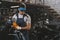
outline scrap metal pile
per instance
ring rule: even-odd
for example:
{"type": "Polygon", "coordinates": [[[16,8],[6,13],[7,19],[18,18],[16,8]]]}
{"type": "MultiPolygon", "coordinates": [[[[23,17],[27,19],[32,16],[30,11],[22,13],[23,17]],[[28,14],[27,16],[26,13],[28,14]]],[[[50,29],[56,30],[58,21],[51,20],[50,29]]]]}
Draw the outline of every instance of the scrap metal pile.
{"type": "MultiPolygon", "coordinates": [[[[28,4],[26,4],[27,6],[26,14],[27,12],[31,17],[32,22],[30,23],[32,23],[32,27],[29,33],[30,35],[30,40],[59,40],[60,38],[60,23],[59,19],[56,18],[56,15],[58,15],[56,11],[53,10],[55,9],[51,9],[50,6],[42,5],[28,4]],[[52,10],[52,11],[51,12],[51,10],[52,10]]],[[[0,36],[2,40],[6,40],[4,39],[8,40],[6,38],[9,36],[7,34],[10,32],[8,30],[10,29],[4,30],[6,29],[5,24],[5,22],[10,18],[8,17],[12,17],[12,16],[15,12],[16,14],[17,8],[10,8],[11,6],[16,5],[17,5],[17,3],[7,2],[4,3],[4,1],[1,5],[0,3],[0,34],[1,36],[0,36]],[[4,36],[2,36],[2,35],[3,35],[4,36]]]]}

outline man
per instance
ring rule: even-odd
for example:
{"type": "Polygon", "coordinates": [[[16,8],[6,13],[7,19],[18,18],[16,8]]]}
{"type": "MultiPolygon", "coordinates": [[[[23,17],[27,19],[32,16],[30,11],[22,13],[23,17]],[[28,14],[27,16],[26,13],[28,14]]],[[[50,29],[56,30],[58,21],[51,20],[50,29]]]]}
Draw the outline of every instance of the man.
{"type": "Polygon", "coordinates": [[[27,8],[21,7],[19,8],[18,9],[19,13],[17,13],[12,17],[14,18],[12,18],[14,22],[13,25],[14,28],[21,31],[23,34],[25,38],[25,40],[29,40],[28,31],[29,29],[30,31],[31,25],[31,17],[27,14],[25,13],[26,9],[27,8]]]}

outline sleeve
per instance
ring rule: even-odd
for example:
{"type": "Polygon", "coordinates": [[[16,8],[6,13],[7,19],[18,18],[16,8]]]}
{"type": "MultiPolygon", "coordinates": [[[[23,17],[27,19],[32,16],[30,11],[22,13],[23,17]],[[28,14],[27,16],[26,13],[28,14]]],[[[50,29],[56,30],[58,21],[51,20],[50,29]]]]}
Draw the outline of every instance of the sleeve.
{"type": "Polygon", "coordinates": [[[17,19],[17,18],[16,14],[12,16],[12,21],[16,21],[17,19]]]}
{"type": "Polygon", "coordinates": [[[31,18],[28,14],[27,23],[30,23],[31,25],[31,18]]]}

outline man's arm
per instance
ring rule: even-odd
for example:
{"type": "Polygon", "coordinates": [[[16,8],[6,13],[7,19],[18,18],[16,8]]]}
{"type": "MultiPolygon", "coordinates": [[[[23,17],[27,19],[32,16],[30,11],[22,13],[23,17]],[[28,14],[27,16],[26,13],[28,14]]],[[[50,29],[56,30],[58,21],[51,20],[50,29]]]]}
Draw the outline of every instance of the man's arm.
{"type": "Polygon", "coordinates": [[[25,30],[30,30],[31,26],[31,18],[28,14],[27,23],[26,21],[27,26],[23,27],[21,27],[22,30],[27,29],[25,30]]]}
{"type": "Polygon", "coordinates": [[[27,23],[27,26],[23,27],[21,27],[21,30],[26,30],[24,29],[29,30],[30,30],[31,26],[31,23],[27,23]]]}

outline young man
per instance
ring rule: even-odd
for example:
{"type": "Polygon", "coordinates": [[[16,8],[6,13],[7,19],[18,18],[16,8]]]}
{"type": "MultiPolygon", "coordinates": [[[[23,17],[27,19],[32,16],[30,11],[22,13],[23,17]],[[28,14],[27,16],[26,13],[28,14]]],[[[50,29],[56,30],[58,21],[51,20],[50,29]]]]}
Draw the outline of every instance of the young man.
{"type": "Polygon", "coordinates": [[[30,31],[31,25],[31,17],[27,14],[25,13],[26,9],[27,8],[22,7],[18,8],[19,13],[16,13],[12,18],[15,23],[16,21],[15,25],[16,23],[15,27],[13,22],[13,27],[16,29],[20,30],[23,34],[25,38],[25,40],[29,40],[28,31],[29,29],[30,31]]]}

